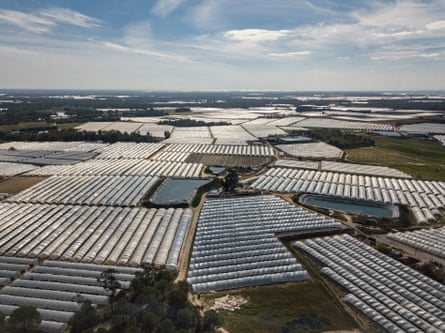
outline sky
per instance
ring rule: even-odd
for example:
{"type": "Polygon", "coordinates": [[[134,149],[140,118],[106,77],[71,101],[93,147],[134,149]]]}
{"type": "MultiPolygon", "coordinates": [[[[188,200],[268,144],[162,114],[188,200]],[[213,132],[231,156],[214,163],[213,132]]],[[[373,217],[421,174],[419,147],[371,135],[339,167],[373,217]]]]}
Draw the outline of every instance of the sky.
{"type": "Polygon", "coordinates": [[[0,0],[0,88],[155,90],[340,90],[445,90],[445,0],[366,0],[153,0],[0,0]]]}

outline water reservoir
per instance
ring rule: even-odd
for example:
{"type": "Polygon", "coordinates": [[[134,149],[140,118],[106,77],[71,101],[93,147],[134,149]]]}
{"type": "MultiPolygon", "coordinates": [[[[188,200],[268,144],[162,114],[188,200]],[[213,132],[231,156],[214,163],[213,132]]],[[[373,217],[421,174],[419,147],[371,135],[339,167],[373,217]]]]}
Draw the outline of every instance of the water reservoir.
{"type": "Polygon", "coordinates": [[[163,183],[153,196],[151,200],[153,204],[162,205],[174,205],[178,204],[187,203],[191,201],[196,191],[199,187],[209,183],[210,180],[206,179],[195,179],[173,178],[169,178],[163,183]]]}
{"type": "Polygon", "coordinates": [[[305,194],[299,198],[300,203],[311,206],[341,211],[349,213],[369,216],[393,218],[397,218],[399,215],[399,211],[397,206],[368,201],[358,200],[353,200],[341,198],[319,195],[305,194]]]}

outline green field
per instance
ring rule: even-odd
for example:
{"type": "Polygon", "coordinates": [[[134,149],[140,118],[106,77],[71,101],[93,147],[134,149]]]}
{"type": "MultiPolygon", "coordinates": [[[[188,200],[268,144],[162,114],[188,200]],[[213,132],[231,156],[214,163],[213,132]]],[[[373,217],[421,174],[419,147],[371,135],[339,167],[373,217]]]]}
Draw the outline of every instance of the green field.
{"type": "Polygon", "coordinates": [[[437,142],[423,138],[391,138],[375,137],[375,147],[370,147],[346,150],[346,160],[353,162],[377,164],[398,169],[407,173],[418,179],[431,180],[438,180],[445,181],[445,147],[437,142]]]}
{"type": "MultiPolygon", "coordinates": [[[[229,292],[229,294],[242,296],[248,300],[247,304],[241,305],[241,309],[233,312],[219,310],[225,322],[222,326],[230,332],[274,333],[321,332],[333,330],[350,330],[357,327],[350,317],[340,311],[330,296],[328,296],[317,282],[312,281],[278,286],[269,286],[246,289],[238,292],[229,292]]],[[[224,295],[218,294],[210,297],[219,297],[224,295]]]]}

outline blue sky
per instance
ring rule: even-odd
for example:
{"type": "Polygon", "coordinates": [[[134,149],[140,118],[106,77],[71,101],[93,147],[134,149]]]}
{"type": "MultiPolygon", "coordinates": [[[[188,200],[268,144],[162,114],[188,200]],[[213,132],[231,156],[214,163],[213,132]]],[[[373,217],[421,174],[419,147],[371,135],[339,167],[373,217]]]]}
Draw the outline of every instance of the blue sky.
{"type": "Polygon", "coordinates": [[[0,7],[0,88],[120,89],[163,90],[416,90],[445,90],[445,0],[352,1],[314,0],[124,0],[47,0],[1,0],[0,7]]]}

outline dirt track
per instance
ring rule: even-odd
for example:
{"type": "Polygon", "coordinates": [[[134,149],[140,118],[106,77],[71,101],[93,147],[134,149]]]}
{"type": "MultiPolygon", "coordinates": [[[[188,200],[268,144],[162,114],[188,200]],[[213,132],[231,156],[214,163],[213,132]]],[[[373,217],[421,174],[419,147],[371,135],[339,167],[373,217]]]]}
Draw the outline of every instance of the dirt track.
{"type": "Polygon", "coordinates": [[[186,239],[184,244],[184,248],[180,260],[179,267],[178,276],[176,280],[177,281],[185,280],[187,277],[188,265],[193,243],[193,241],[197,226],[200,212],[207,196],[203,195],[201,201],[197,207],[193,208],[193,216],[189,231],[186,239]]]}

